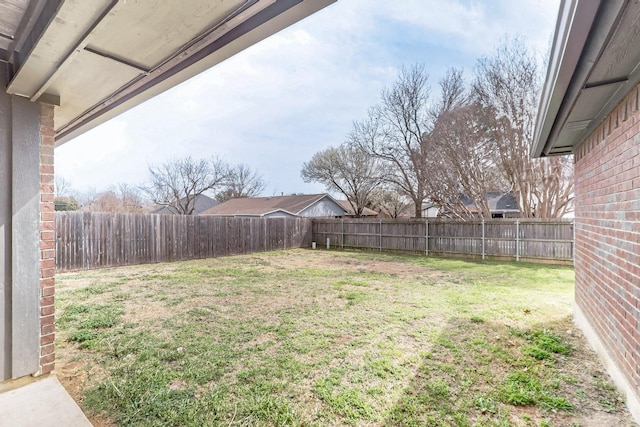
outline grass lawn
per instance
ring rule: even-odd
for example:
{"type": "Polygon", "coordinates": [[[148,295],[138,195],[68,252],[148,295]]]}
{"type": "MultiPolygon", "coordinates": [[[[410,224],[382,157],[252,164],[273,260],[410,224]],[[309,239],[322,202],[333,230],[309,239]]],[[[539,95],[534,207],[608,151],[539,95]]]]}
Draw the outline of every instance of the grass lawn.
{"type": "Polygon", "coordinates": [[[62,274],[57,276],[57,375],[97,426],[254,426],[294,425],[299,426],[364,425],[441,426],[634,426],[601,365],[571,321],[574,274],[572,268],[527,264],[470,261],[358,252],[300,250],[62,274]]]}

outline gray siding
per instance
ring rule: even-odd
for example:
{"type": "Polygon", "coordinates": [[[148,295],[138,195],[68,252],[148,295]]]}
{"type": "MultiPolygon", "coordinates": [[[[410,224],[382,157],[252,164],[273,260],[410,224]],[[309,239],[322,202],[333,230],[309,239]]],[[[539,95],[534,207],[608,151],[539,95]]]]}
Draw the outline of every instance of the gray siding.
{"type": "Polygon", "coordinates": [[[299,214],[299,216],[304,217],[341,217],[345,215],[345,211],[341,206],[326,197],[303,210],[299,214]]]}

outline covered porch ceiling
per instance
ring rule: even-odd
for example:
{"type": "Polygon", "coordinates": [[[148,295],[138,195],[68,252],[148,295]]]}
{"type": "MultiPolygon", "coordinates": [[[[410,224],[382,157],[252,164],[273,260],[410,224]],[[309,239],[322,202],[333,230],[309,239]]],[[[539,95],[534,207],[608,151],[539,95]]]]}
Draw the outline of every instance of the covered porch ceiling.
{"type": "Polygon", "coordinates": [[[537,157],[554,155],[571,154],[596,128],[640,81],[640,0],[563,0],[561,4],[535,131],[535,139],[532,154],[537,157]]]}
{"type": "Polygon", "coordinates": [[[331,4],[336,0],[0,0],[0,61],[9,68],[10,81],[3,83],[8,93],[38,101],[56,104],[55,121],[55,138],[58,145],[219,63],[259,41],[331,4]]]}

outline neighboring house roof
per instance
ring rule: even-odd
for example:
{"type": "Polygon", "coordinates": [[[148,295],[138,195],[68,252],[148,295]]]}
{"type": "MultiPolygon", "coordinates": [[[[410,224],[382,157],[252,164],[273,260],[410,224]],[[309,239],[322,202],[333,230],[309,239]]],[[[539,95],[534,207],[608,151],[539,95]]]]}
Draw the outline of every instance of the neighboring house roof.
{"type": "Polygon", "coordinates": [[[561,3],[536,125],[532,154],[537,157],[574,153],[579,144],[589,136],[640,81],[640,35],[637,19],[640,14],[640,3],[636,1],[613,0],[601,1],[577,0],[563,0],[561,3]]]}
{"type": "Polygon", "coordinates": [[[279,212],[290,215],[297,216],[313,205],[325,199],[329,200],[340,206],[337,201],[327,194],[313,194],[311,195],[298,195],[248,198],[238,198],[229,200],[203,212],[202,214],[207,215],[234,216],[263,216],[279,212]]]}
{"type": "MultiPolygon", "coordinates": [[[[434,204],[431,200],[427,199],[423,201],[421,210],[423,218],[436,217],[441,209],[434,204]]],[[[403,208],[397,217],[401,218],[415,218],[415,203],[410,203],[403,208]]],[[[390,212],[384,209],[381,209],[381,214],[390,216],[390,212]]]]}
{"type": "MultiPolygon", "coordinates": [[[[197,215],[219,204],[219,202],[205,195],[201,194],[196,197],[194,210],[192,214],[197,215]]],[[[177,214],[176,210],[166,206],[163,206],[151,212],[157,214],[177,214]]],[[[182,198],[180,202],[184,202],[186,198],[182,198]]]]}
{"type": "MultiPolygon", "coordinates": [[[[519,212],[517,201],[513,193],[506,193],[495,191],[487,192],[487,201],[491,212],[519,212]]],[[[472,199],[466,195],[462,195],[461,200],[466,207],[472,212],[477,210],[472,199]]]]}
{"type": "MultiPolygon", "coordinates": [[[[350,216],[354,216],[356,214],[355,213],[349,201],[347,200],[336,200],[345,210],[346,211],[346,215],[350,216]]],[[[362,211],[362,215],[360,216],[374,216],[378,217],[379,213],[369,208],[365,207],[362,211]]]]}

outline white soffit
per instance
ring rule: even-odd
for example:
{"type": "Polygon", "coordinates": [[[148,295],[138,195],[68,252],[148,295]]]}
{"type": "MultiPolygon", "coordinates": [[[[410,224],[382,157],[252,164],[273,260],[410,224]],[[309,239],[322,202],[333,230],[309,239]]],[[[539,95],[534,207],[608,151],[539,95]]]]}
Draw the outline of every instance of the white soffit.
{"type": "Polygon", "coordinates": [[[6,1],[0,2],[0,50],[7,51],[10,47],[15,38],[19,26],[27,7],[28,0],[8,0],[6,1]]]}

